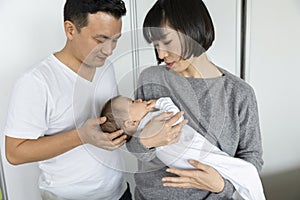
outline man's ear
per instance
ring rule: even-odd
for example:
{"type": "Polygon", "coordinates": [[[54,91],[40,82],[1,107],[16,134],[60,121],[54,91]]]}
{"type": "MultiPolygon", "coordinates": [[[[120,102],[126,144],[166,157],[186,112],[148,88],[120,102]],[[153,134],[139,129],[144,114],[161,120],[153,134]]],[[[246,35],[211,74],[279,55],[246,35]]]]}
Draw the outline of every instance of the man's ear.
{"type": "Polygon", "coordinates": [[[76,31],[77,31],[76,28],[75,24],[72,22],[68,20],[64,22],[64,26],[66,37],[70,40],[72,40],[76,31]]]}

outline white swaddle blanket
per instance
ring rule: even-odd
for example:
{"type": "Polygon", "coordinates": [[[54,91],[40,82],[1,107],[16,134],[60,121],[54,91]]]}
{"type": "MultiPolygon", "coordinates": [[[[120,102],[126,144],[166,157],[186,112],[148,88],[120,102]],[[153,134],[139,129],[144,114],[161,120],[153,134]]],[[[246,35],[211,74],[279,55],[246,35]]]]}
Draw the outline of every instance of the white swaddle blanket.
{"type": "MultiPolygon", "coordinates": [[[[250,163],[241,159],[232,157],[212,144],[200,134],[188,125],[185,125],[182,130],[182,134],[178,142],[170,145],[156,148],[156,156],[169,167],[181,169],[194,169],[194,167],[188,163],[189,159],[197,160],[202,163],[209,165],[217,170],[223,177],[231,182],[239,194],[246,200],[264,200],[265,198],[261,181],[256,168],[250,163]]],[[[172,112],[176,113],[180,111],[174,104],[170,98],[167,97],[158,99],[155,107],[161,111],[152,112],[148,113],[143,119],[139,125],[138,130],[142,129],[149,120],[162,112],[172,112]]],[[[182,117],[176,124],[184,119],[182,117]]]]}

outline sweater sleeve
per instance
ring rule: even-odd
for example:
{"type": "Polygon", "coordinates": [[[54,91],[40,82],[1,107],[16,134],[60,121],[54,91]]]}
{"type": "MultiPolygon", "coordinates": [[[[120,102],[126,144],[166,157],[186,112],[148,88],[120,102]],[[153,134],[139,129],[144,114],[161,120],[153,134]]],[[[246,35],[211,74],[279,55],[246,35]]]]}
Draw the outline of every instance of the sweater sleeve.
{"type": "Polygon", "coordinates": [[[247,97],[242,102],[240,106],[239,112],[240,126],[240,139],[238,148],[237,152],[235,156],[251,163],[256,167],[259,172],[262,167],[263,163],[262,156],[262,142],[259,124],[258,110],[257,105],[256,98],[253,90],[251,87],[251,91],[247,97]]]}
{"type": "Polygon", "coordinates": [[[149,148],[144,147],[144,146],[140,141],[139,134],[141,133],[136,133],[126,144],[126,148],[138,159],[142,161],[149,161],[153,160],[156,156],[155,152],[155,148],[147,149],[149,148]]]}

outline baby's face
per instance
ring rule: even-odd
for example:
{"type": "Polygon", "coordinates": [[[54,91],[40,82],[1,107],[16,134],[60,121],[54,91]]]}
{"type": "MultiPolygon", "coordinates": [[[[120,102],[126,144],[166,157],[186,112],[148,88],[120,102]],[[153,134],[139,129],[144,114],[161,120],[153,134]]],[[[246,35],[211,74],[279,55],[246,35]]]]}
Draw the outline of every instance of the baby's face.
{"type": "Polygon", "coordinates": [[[142,101],[141,99],[135,100],[135,101],[129,98],[125,97],[120,97],[120,103],[122,107],[122,108],[127,109],[128,114],[130,119],[134,121],[136,120],[140,121],[151,109],[152,108],[148,108],[147,103],[147,101],[142,101]]]}

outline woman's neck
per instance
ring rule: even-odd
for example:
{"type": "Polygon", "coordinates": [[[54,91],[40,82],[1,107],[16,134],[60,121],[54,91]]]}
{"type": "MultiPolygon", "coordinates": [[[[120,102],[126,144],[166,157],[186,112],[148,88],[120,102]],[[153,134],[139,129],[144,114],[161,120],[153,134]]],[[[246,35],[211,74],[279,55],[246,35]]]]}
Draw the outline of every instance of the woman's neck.
{"type": "Polygon", "coordinates": [[[205,78],[203,79],[210,78],[214,78],[222,76],[222,72],[208,59],[205,53],[204,53],[197,57],[193,57],[189,59],[191,64],[190,65],[188,69],[184,72],[181,74],[186,77],[199,78],[205,78]]]}

